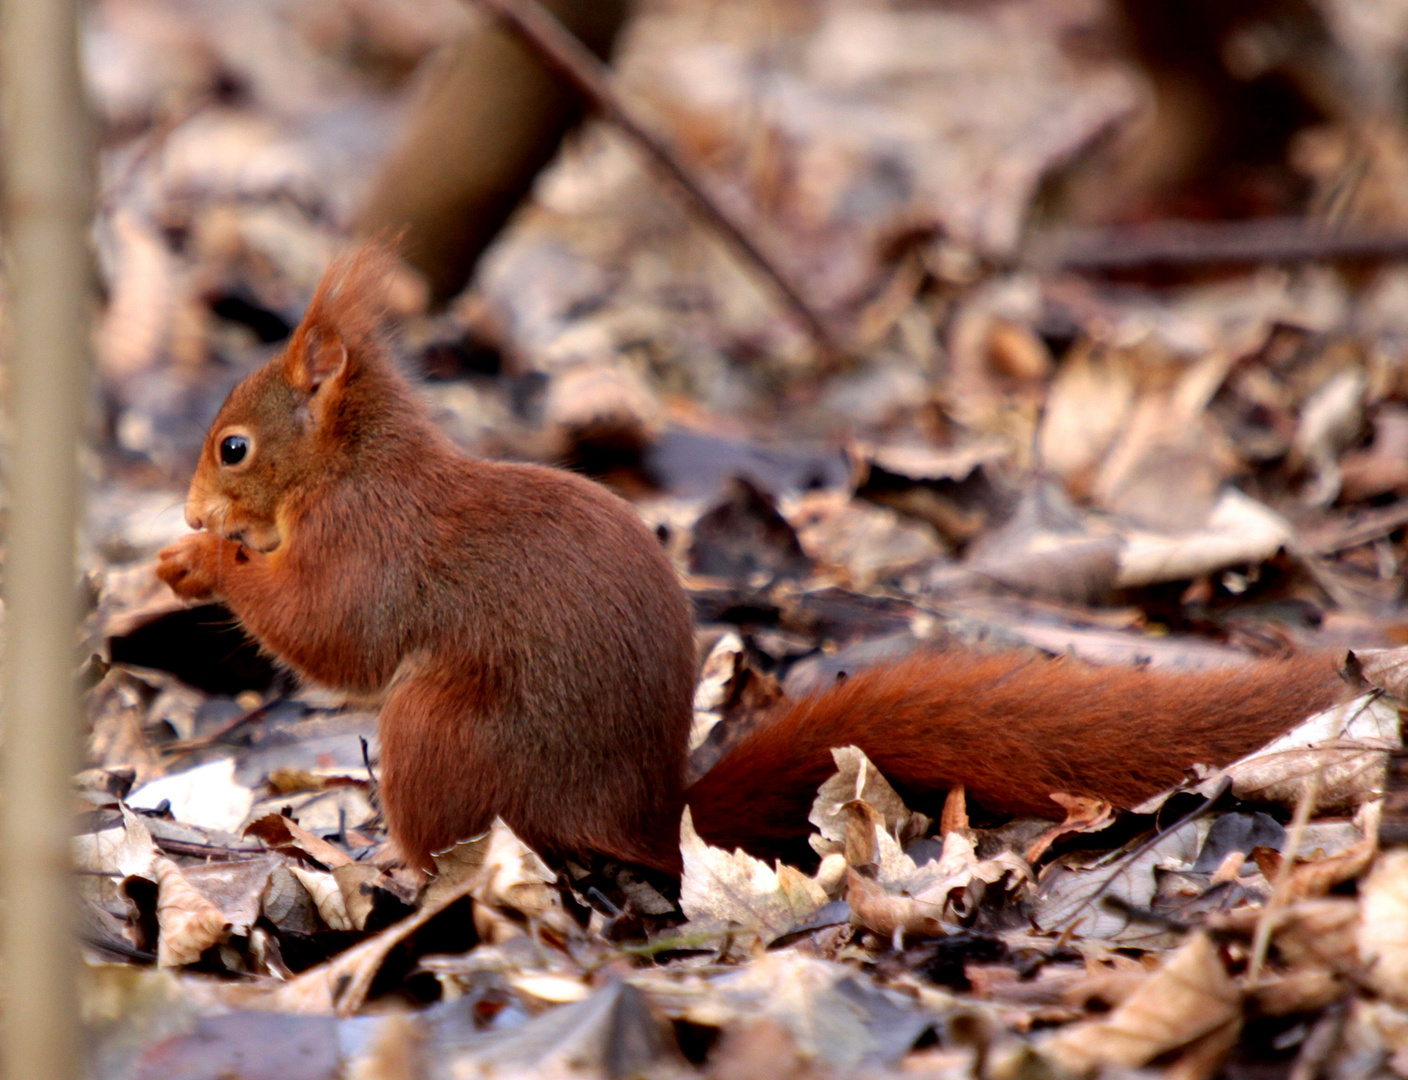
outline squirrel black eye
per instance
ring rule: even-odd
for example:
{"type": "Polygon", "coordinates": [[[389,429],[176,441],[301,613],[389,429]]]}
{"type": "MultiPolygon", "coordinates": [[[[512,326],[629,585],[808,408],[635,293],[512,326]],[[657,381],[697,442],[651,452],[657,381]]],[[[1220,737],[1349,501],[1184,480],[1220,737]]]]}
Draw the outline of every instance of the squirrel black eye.
{"type": "Polygon", "coordinates": [[[236,465],[243,461],[248,453],[250,444],[248,438],[242,435],[229,435],[220,442],[219,451],[220,460],[223,465],[230,466],[236,465]]]}

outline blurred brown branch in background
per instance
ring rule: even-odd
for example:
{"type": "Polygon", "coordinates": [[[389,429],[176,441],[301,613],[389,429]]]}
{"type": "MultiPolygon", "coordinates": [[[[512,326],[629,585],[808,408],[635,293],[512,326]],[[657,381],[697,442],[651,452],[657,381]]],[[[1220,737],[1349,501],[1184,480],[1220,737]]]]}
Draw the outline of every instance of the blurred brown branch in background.
{"type": "MultiPolygon", "coordinates": [[[[454,296],[466,283],[480,254],[493,241],[580,113],[577,96],[554,77],[523,43],[491,19],[469,30],[439,57],[397,148],[382,168],[358,222],[358,232],[405,231],[404,254],[428,279],[437,298],[454,296]]],[[[549,0],[550,8],[590,56],[608,57],[630,7],[628,0],[549,0]]]]}
{"type": "Polygon", "coordinates": [[[604,116],[646,152],[652,163],[676,185],[691,210],[714,229],[768,281],[800,325],[829,358],[839,359],[845,352],[824,318],[803,296],[784,271],[751,237],[748,230],[706,190],[702,182],[668,144],[646,129],[615,92],[606,66],[537,0],[477,0],[507,24],[604,116]]]}

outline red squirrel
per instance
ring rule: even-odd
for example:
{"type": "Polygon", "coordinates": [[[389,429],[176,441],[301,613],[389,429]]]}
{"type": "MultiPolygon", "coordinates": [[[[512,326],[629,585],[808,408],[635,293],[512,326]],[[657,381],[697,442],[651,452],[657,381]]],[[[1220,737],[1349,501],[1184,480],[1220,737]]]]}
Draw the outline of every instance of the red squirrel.
{"type": "Polygon", "coordinates": [[[904,795],[923,802],[960,783],[973,802],[992,811],[1062,817],[1052,792],[1099,797],[1127,807],[1180,780],[1187,765],[1231,761],[1336,699],[1340,683],[1328,659],[1304,657],[1200,674],[1164,674],[1015,656],[938,653],[859,673],[814,697],[781,705],[688,791],[684,782],[696,663],[690,604],[662,547],[628,503],[588,479],[549,467],[470,460],[442,435],[390,359],[381,335],[383,285],[392,256],[368,245],[334,261],[284,351],[233,389],[207,434],[185,511],[193,532],[160,553],[157,573],[183,599],[222,599],[266,650],[307,679],[379,700],[380,792],[389,835],[402,860],[431,871],[431,854],[484,829],[496,814],[541,853],[597,853],[679,874],[679,819],[687,802],[701,837],[766,856],[804,853],[808,810],[818,785],[834,770],[829,748],[857,744],[904,795]]]}

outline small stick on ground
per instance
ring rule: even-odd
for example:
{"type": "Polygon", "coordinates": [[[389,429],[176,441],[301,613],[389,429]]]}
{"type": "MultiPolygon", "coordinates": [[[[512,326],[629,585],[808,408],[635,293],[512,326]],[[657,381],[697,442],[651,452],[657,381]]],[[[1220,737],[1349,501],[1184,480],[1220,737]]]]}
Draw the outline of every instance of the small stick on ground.
{"type": "Polygon", "coordinates": [[[1293,865],[1303,837],[1305,828],[1314,809],[1323,777],[1323,767],[1315,769],[1296,807],[1291,824],[1282,847],[1282,861],[1274,879],[1272,895],[1264,907],[1255,929],[1247,971],[1246,983],[1247,987],[1255,987],[1260,979],[1270,941],[1280,915],[1288,902],[1288,889],[1293,865]]]}
{"type": "Polygon", "coordinates": [[[805,299],[781,269],[761,249],[742,227],[705,189],[674,150],[650,132],[631,114],[613,87],[607,67],[536,0],[476,0],[512,30],[552,69],[567,80],[597,111],[632,139],[683,193],[691,209],[709,222],[726,240],[771,283],[797,321],[802,325],[829,363],[841,360],[847,354],[818,311],[805,299]]]}

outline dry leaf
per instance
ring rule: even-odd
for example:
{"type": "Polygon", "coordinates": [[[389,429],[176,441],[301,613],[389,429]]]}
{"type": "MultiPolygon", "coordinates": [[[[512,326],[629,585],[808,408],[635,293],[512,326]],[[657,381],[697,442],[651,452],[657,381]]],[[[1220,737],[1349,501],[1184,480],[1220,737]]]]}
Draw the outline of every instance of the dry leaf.
{"type": "Polygon", "coordinates": [[[844,570],[855,587],[864,587],[878,578],[939,557],[945,550],[934,528],[906,517],[891,509],[850,497],[847,492],[823,491],[808,493],[796,502],[782,500],[781,508],[796,531],[805,553],[819,563],[844,570]]]}
{"type": "Polygon", "coordinates": [[[882,885],[863,876],[852,869],[848,869],[846,898],[850,907],[853,922],[887,938],[899,932],[929,936],[941,936],[947,932],[941,920],[942,905],[936,905],[910,897],[894,895],[886,891],[882,885]]]}
{"type": "Polygon", "coordinates": [[[1408,701],[1408,648],[1392,648],[1388,649],[1355,649],[1349,655],[1349,660],[1370,687],[1385,690],[1400,701],[1408,701]]]}
{"type": "Polygon", "coordinates": [[[340,885],[332,873],[293,866],[288,869],[306,889],[313,901],[323,922],[331,929],[337,931],[350,931],[357,928],[349,912],[340,885]]]}
{"type": "MultiPolygon", "coordinates": [[[[124,826],[124,839],[112,856],[111,867],[126,877],[136,876],[156,881],[156,863],[162,856],[153,839],[150,831],[143,820],[123,803],[121,809],[124,826]]],[[[109,866],[94,867],[106,870],[109,866]]]]}
{"type": "Polygon", "coordinates": [[[705,844],[694,829],[690,810],[686,808],[681,821],[681,852],[685,869],[681,878],[680,907],[691,920],[739,923],[770,941],[803,922],[828,902],[827,894],[815,880],[780,862],[774,870],[742,850],[729,853],[705,844]]]}
{"type": "Polygon", "coordinates": [[[560,899],[553,885],[557,877],[536,853],[520,840],[501,819],[496,818],[491,826],[482,867],[484,881],[472,894],[482,903],[512,908],[528,918],[542,919],[553,913],[560,913],[560,899]]]}
{"type": "Polygon", "coordinates": [[[1359,905],[1353,899],[1337,897],[1323,897],[1318,899],[1304,900],[1285,909],[1276,919],[1272,932],[1272,939],[1284,959],[1293,964],[1342,971],[1353,969],[1359,961],[1356,933],[1360,917],[1359,905]]]}
{"type": "Polygon", "coordinates": [[[243,831],[243,835],[256,837],[277,850],[294,852],[307,856],[331,870],[354,862],[348,854],[327,841],[315,836],[304,829],[296,822],[282,814],[268,814],[250,823],[243,831]]]}
{"type": "Polygon", "coordinates": [[[689,741],[689,749],[692,753],[705,741],[709,733],[722,717],[722,710],[728,700],[730,685],[735,678],[744,659],[744,645],[738,634],[731,631],[722,635],[714,645],[704,663],[697,681],[693,704],[693,719],[689,741]]]}
{"type": "Polygon", "coordinates": [[[818,827],[819,835],[811,834],[811,846],[821,856],[848,849],[848,835],[855,843],[856,813],[861,811],[873,836],[868,843],[873,853],[861,864],[873,863],[879,870],[877,877],[886,884],[905,880],[914,870],[914,862],[904,856],[902,843],[926,834],[934,823],[923,815],[912,812],[862,750],[853,745],[830,751],[836,763],[836,773],[819,788],[807,820],[818,827]],[[873,809],[873,817],[866,811],[847,810],[857,802],[873,809]]]}
{"type": "Polygon", "coordinates": [[[155,808],[164,801],[169,802],[171,815],[178,821],[224,832],[236,832],[243,823],[254,803],[253,791],[235,779],[235,761],[233,757],[223,757],[203,765],[155,780],[130,793],[126,801],[129,805],[139,808],[155,808]]]}
{"type": "Polygon", "coordinates": [[[182,874],[186,881],[221,911],[230,925],[230,932],[237,936],[247,936],[261,912],[261,899],[273,871],[284,864],[284,859],[276,854],[236,861],[212,862],[183,867],[182,874]]]}
{"type": "Polygon", "coordinates": [[[160,967],[180,966],[196,962],[205,950],[226,939],[231,925],[221,911],[185,880],[179,867],[168,858],[159,858],[155,867],[158,888],[157,913],[159,932],[157,962],[160,967]]]}
{"type": "Polygon", "coordinates": [[[271,1008],[301,1013],[350,1015],[360,1009],[375,977],[390,952],[409,936],[447,907],[466,896],[477,879],[472,877],[461,882],[457,889],[441,893],[432,904],[428,899],[418,911],[323,964],[303,972],[268,995],[265,1000],[271,1008]]]}
{"type": "Polygon", "coordinates": [[[1026,861],[1034,865],[1056,840],[1070,833],[1094,832],[1104,828],[1114,817],[1113,807],[1107,802],[1093,798],[1069,795],[1063,792],[1051,792],[1049,798],[1066,808],[1066,818],[1062,823],[1045,832],[1032,843],[1025,854],[1026,861]]]}
{"type": "Polygon", "coordinates": [[[352,928],[359,931],[364,929],[375,904],[374,896],[362,888],[364,884],[371,884],[381,879],[383,872],[379,867],[364,863],[347,863],[334,868],[331,873],[338,886],[343,902],[344,910],[352,928]]]}
{"type": "Polygon", "coordinates": [[[1201,838],[1196,822],[1188,822],[1133,858],[1126,850],[1101,857],[1089,866],[1076,854],[1063,855],[1045,868],[1040,879],[1033,919],[1038,928],[1048,933],[1069,933],[1085,939],[1146,943],[1162,939],[1167,932],[1131,920],[1126,914],[1106,908],[1100,898],[1111,894],[1135,908],[1148,908],[1155,892],[1155,868],[1168,864],[1190,866],[1195,859],[1201,838]]]}
{"type": "Polygon", "coordinates": [[[1194,934],[1106,1018],[1067,1028],[1042,1045],[1064,1067],[1082,1072],[1100,1065],[1137,1067],[1232,1023],[1241,1021],[1241,994],[1227,973],[1217,949],[1205,932],[1194,934]]]}
{"type": "Polygon", "coordinates": [[[1274,555],[1292,536],[1291,527],[1280,515],[1235,489],[1229,488],[1219,497],[1202,528],[1182,535],[1173,536],[1140,531],[1126,532],[1115,585],[1126,588],[1193,578],[1239,564],[1259,564],[1274,555]]]}
{"type": "Polygon", "coordinates": [[[1079,488],[1079,478],[1092,472],[1124,427],[1135,398],[1134,365],[1127,353],[1083,344],[1063,360],[1046,400],[1040,435],[1039,449],[1043,466],[1079,488]]]}
{"type": "Polygon", "coordinates": [[[1396,849],[1382,854],[1368,876],[1360,885],[1361,911],[1357,937],[1359,952],[1367,971],[1367,980],[1379,992],[1401,1004],[1408,1004],[1408,849],[1396,849]]]}
{"type": "Polygon", "coordinates": [[[1314,1012],[1342,998],[1347,990],[1347,983],[1333,972],[1318,968],[1298,969],[1263,982],[1252,991],[1257,1009],[1262,1015],[1279,1016],[1314,1012]]]}
{"type": "MultiPolygon", "coordinates": [[[[1378,798],[1382,791],[1387,752],[1401,745],[1397,707],[1380,695],[1368,694],[1325,710],[1224,770],[1237,797],[1249,801],[1271,802],[1294,808],[1302,799],[1313,776],[1320,771],[1315,807],[1320,810],[1356,805],[1378,798]]],[[[1202,786],[1204,791],[1219,781],[1216,776],[1202,786]]]]}

